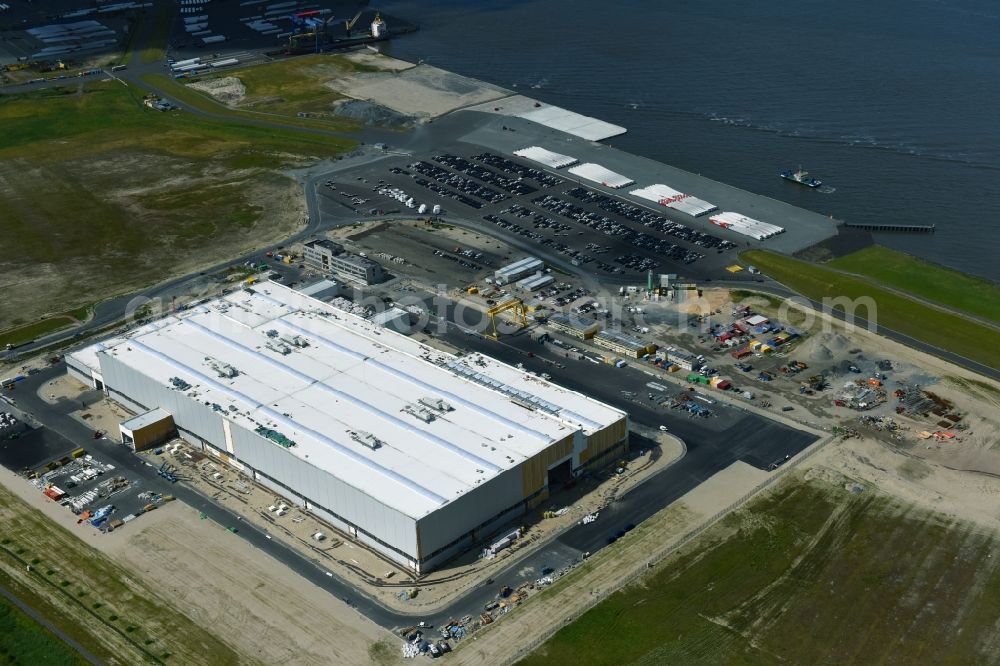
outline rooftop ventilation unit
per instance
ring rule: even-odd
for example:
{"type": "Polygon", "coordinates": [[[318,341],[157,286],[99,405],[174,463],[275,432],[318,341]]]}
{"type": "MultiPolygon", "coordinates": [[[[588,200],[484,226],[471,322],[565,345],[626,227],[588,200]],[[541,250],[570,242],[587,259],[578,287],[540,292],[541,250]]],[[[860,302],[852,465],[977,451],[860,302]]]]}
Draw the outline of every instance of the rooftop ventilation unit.
{"type": "Polygon", "coordinates": [[[426,423],[429,423],[436,419],[436,414],[427,408],[416,405],[408,404],[401,410],[426,423]]]}
{"type": "Polygon", "coordinates": [[[422,397],[417,401],[426,407],[437,411],[443,413],[449,412],[454,410],[454,408],[451,404],[444,400],[439,398],[426,397],[422,397]]]}
{"type": "Polygon", "coordinates": [[[382,446],[383,442],[373,434],[363,431],[348,431],[351,439],[368,448],[375,450],[382,446]]]}
{"type": "Polygon", "coordinates": [[[310,347],[309,342],[305,338],[300,335],[288,336],[281,336],[281,341],[293,346],[297,348],[301,348],[310,347]]]}
{"type": "Polygon", "coordinates": [[[543,399],[484,375],[461,363],[449,362],[444,365],[455,374],[459,375],[486,387],[499,392],[522,406],[532,409],[537,409],[558,416],[563,412],[560,407],[543,399]]]}
{"type": "Polygon", "coordinates": [[[291,353],[291,348],[284,344],[276,342],[272,340],[267,342],[266,347],[271,350],[282,355],[287,355],[291,353]]]}
{"type": "Polygon", "coordinates": [[[258,434],[276,443],[285,448],[289,448],[294,446],[297,444],[292,440],[291,440],[278,431],[262,426],[260,426],[254,430],[258,434]]]}
{"type": "Polygon", "coordinates": [[[230,364],[213,359],[209,357],[205,357],[205,360],[209,366],[213,369],[220,378],[235,378],[240,374],[238,370],[230,364]]]}
{"type": "Polygon", "coordinates": [[[169,381],[177,390],[185,391],[191,388],[191,384],[178,377],[171,377],[169,381]]]}

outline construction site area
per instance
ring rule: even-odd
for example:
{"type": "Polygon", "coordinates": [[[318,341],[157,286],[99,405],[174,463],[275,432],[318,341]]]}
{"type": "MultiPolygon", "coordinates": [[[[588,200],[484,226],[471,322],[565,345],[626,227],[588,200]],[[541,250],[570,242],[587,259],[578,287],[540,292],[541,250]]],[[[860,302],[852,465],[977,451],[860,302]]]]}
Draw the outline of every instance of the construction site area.
{"type": "MultiPolygon", "coordinates": [[[[235,467],[225,440],[212,448],[199,436],[160,440],[135,456],[124,445],[113,444],[160,484],[143,495],[159,505],[187,493],[225,512],[221,518],[202,511],[237,538],[261,544],[300,575],[324,582],[343,603],[396,633],[404,656],[466,649],[462,638],[516,618],[535,596],[589,563],[594,552],[631,547],[637,527],[658,524],[657,510],[695,492],[685,503],[725,501],[711,480],[735,474],[731,502],[778,474],[810,443],[843,442],[827,464],[879,484],[923,482],[937,465],[996,470],[995,436],[1000,428],[978,404],[996,404],[996,395],[955,369],[933,366],[918,354],[863,331],[842,329],[793,308],[778,308],[768,297],[656,276],[608,290],[586,277],[572,275],[487,233],[453,223],[413,219],[350,224],[323,236],[335,244],[344,272],[353,268],[352,256],[382,264],[387,278],[367,285],[342,272],[324,270],[321,257],[300,244],[260,257],[237,300],[230,300],[226,316],[251,317],[253,292],[302,308],[316,298],[359,322],[370,337],[389,323],[414,343],[463,359],[473,369],[484,352],[530,380],[585,392],[630,416],[630,442],[620,455],[599,468],[561,479],[549,468],[549,497],[481,538],[474,547],[421,575],[359,540],[352,531],[252,469],[235,467]],[[864,450],[863,461],[906,456],[898,474],[885,472],[886,462],[859,465],[850,450],[864,450]],[[670,483],[693,470],[705,484],[670,483]],[[291,283],[311,300],[291,295],[291,283]]],[[[108,373],[71,360],[71,373],[54,385],[46,400],[67,406],[80,395],[101,396],[74,420],[101,424],[119,440],[128,431],[113,427],[145,412],[137,404],[121,410],[121,395],[108,397],[108,373]]],[[[174,384],[172,391],[198,391],[246,370],[246,362],[200,344],[200,357],[212,357],[202,374],[174,384]]],[[[283,360],[301,343],[264,335],[266,353],[283,360]]],[[[210,313],[212,295],[201,291],[197,301],[177,300],[178,312],[210,313]]],[[[678,530],[714,513],[707,508],[678,520],[675,507],[666,509],[678,530]]],[[[290,319],[283,327],[307,340],[320,329],[290,319]]],[[[139,511],[113,501],[116,521],[139,511]]],[[[33,375],[26,373],[10,395],[21,398],[33,375]]],[[[963,507],[964,495],[952,491],[953,507],[963,507]]],[[[52,474],[43,480],[62,489],[62,478],[52,474]]],[[[216,326],[210,316],[192,327],[216,326]]],[[[124,525],[126,532],[142,528],[142,521],[124,525]]],[[[298,443],[303,435],[288,431],[287,440],[298,443]]],[[[130,331],[133,348],[144,339],[130,331]]]]}

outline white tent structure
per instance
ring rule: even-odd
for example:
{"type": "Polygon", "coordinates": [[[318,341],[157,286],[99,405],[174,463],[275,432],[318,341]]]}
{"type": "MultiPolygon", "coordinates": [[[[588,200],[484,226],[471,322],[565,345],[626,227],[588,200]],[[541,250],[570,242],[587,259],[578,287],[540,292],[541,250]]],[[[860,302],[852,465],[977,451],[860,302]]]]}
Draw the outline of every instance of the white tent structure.
{"type": "Polygon", "coordinates": [[[626,128],[603,121],[555,106],[544,105],[515,115],[520,117],[579,137],[591,141],[599,141],[626,133],[626,128]]]}
{"type": "Polygon", "coordinates": [[[695,217],[717,210],[715,205],[688,194],[685,194],[666,185],[660,184],[656,184],[632,191],[632,195],[646,200],[655,202],[663,206],[671,208],[695,217]]]}
{"type": "Polygon", "coordinates": [[[579,161],[572,157],[553,152],[537,146],[533,146],[519,150],[514,151],[513,155],[526,159],[557,169],[575,164],[579,161]]]}
{"type": "Polygon", "coordinates": [[[634,184],[634,181],[622,175],[609,170],[595,163],[585,163],[568,170],[571,174],[603,185],[613,189],[619,189],[634,184]]]}
{"type": "Polygon", "coordinates": [[[750,237],[760,241],[784,232],[784,228],[773,224],[760,221],[735,212],[723,212],[710,217],[709,221],[713,224],[750,237]]]}

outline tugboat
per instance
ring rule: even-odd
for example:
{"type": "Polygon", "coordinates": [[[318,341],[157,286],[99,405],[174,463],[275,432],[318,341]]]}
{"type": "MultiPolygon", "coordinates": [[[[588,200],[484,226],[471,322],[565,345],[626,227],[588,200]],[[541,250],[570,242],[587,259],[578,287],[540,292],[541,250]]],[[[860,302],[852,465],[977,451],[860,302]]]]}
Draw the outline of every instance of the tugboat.
{"type": "Polygon", "coordinates": [[[795,171],[787,170],[781,173],[780,176],[785,179],[811,188],[816,188],[822,185],[822,181],[809,176],[808,173],[799,166],[798,170],[795,171]]]}

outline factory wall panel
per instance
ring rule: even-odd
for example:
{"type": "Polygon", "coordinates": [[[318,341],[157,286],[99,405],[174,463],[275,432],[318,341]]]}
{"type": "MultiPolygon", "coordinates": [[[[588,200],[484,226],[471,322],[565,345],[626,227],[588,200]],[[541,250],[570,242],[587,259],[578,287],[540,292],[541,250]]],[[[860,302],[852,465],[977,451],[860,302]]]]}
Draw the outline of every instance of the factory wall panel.
{"type": "Polygon", "coordinates": [[[497,514],[521,503],[523,499],[523,473],[519,465],[484,483],[436,511],[422,518],[418,522],[420,545],[420,557],[424,558],[450,543],[465,533],[477,528],[497,514]]]}
{"type": "Polygon", "coordinates": [[[256,474],[255,482],[270,489],[286,500],[303,507],[306,505],[306,500],[295,493],[266,477],[261,474],[256,474]]]}
{"type": "Polygon", "coordinates": [[[619,443],[627,436],[628,428],[628,422],[626,417],[597,432],[593,433],[587,440],[587,445],[580,457],[580,464],[584,464],[591,459],[596,457],[605,451],[614,447],[619,443]]]}
{"type": "Polygon", "coordinates": [[[420,563],[420,570],[422,573],[430,571],[439,565],[454,557],[468,548],[472,545],[472,535],[463,538],[451,546],[445,549],[430,559],[420,563]]]}
{"type": "Polygon", "coordinates": [[[175,423],[180,427],[216,444],[221,449],[225,449],[221,415],[215,412],[211,408],[184,394],[161,385],[107,353],[102,353],[98,355],[106,385],[148,409],[160,407],[172,414],[175,423]]]}
{"type": "Polygon", "coordinates": [[[93,388],[95,385],[91,370],[81,363],[75,364],[71,356],[67,355],[65,359],[68,374],[76,379],[93,388]]]}
{"type": "Polygon", "coordinates": [[[545,484],[547,472],[552,463],[571,454],[573,450],[574,436],[570,435],[525,461],[521,466],[523,474],[522,497],[525,498],[531,495],[545,484]]]}
{"type": "Polygon", "coordinates": [[[341,480],[320,470],[281,447],[233,423],[231,429],[237,458],[291,488],[313,503],[332,512],[378,539],[408,554],[416,555],[416,527],[413,519],[381,503],[341,480]]]}

